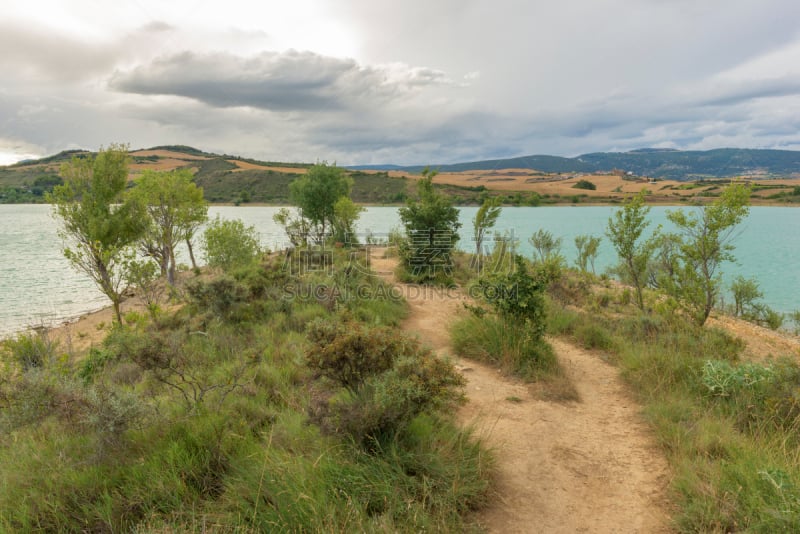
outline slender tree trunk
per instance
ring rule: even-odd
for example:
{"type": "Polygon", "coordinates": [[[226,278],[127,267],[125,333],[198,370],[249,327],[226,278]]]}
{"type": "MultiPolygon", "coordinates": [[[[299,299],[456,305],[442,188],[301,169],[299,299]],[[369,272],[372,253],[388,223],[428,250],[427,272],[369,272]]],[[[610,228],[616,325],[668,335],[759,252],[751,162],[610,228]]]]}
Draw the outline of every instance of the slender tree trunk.
{"type": "Polygon", "coordinates": [[[114,313],[115,319],[117,323],[117,324],[122,325],[121,311],[120,306],[120,300],[117,298],[113,299],[112,298],[112,302],[114,313]]]}
{"type": "Polygon", "coordinates": [[[174,249],[170,247],[169,250],[168,258],[169,263],[168,272],[167,278],[169,285],[174,286],[175,284],[176,260],[175,259],[174,249]]]}
{"type": "Polygon", "coordinates": [[[197,270],[198,269],[193,251],[192,243],[191,242],[191,238],[186,237],[186,243],[188,250],[193,270],[197,270]]]}

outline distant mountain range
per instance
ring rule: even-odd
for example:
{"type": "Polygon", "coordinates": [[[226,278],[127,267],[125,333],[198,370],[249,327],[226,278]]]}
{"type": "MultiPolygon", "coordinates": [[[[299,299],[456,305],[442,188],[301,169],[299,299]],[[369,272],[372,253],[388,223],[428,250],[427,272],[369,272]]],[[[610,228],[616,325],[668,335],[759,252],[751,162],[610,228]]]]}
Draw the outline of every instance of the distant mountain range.
{"type": "MultiPolygon", "coordinates": [[[[544,155],[538,155],[430,166],[442,172],[458,172],[472,170],[489,170],[515,168],[531,169],[549,173],[590,173],[620,170],[640,176],[680,180],[695,180],[705,178],[720,178],[744,175],[756,175],[762,178],[800,176],[800,151],[759,149],[744,149],[728,148],[703,151],[683,151],[668,149],[645,148],[622,153],[618,152],[589,153],[572,158],[544,155]]],[[[361,170],[369,169],[417,172],[425,166],[370,165],[358,165],[349,168],[361,170]]]]}

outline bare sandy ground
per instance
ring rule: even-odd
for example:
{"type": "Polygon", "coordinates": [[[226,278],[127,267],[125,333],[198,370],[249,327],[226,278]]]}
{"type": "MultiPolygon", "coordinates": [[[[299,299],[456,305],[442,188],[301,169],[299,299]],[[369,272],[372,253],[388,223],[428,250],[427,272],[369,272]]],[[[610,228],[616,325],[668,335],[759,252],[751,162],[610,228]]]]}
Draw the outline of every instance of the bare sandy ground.
{"type": "MultiPolygon", "coordinates": [[[[532,394],[530,386],[477,362],[455,359],[457,366],[468,380],[467,392],[468,402],[457,416],[463,424],[476,426],[478,433],[495,452],[497,463],[495,493],[490,505],[478,514],[477,521],[491,533],[656,533],[671,532],[666,494],[670,479],[668,466],[649,429],[640,417],[640,408],[627,393],[615,369],[598,356],[557,340],[550,340],[581,398],[581,402],[557,403],[540,400],[532,394]]],[[[445,292],[400,284],[410,306],[410,314],[403,327],[443,355],[450,354],[448,326],[463,310],[463,297],[455,292],[445,292]]],[[[373,268],[389,280],[396,261],[373,255],[373,268]]]]}

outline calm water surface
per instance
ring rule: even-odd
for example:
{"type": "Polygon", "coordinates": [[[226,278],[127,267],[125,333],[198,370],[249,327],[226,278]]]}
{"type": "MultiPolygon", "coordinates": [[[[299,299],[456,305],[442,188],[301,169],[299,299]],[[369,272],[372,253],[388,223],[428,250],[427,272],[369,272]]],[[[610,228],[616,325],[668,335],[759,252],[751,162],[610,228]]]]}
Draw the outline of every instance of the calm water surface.
{"type": "MultiPolygon", "coordinates": [[[[57,234],[57,223],[51,218],[49,205],[0,205],[0,336],[38,324],[53,324],[108,305],[107,301],[86,276],[72,270],[61,253],[61,241],[57,234]]],[[[725,278],[729,279],[738,274],[758,279],[767,304],[782,312],[800,309],[800,208],[752,207],[750,216],[740,227],[735,242],[737,263],[724,265],[725,278]]],[[[531,248],[526,239],[540,227],[563,238],[562,250],[571,263],[574,258],[574,237],[580,234],[592,234],[603,238],[596,267],[599,273],[615,261],[614,253],[604,233],[608,219],[615,207],[553,207],[525,208],[504,208],[495,230],[512,232],[519,240],[521,252],[530,256],[531,248]]],[[[278,207],[211,207],[210,214],[227,218],[239,218],[258,229],[263,244],[274,250],[287,244],[282,229],[271,220],[278,207]]],[[[393,228],[400,226],[396,207],[371,207],[363,214],[359,226],[360,233],[370,232],[383,238],[393,228]]],[[[471,223],[477,208],[461,208],[462,233],[461,248],[472,250],[471,223]]],[[[653,207],[651,211],[651,228],[666,223],[666,211],[674,208],[653,207]]]]}

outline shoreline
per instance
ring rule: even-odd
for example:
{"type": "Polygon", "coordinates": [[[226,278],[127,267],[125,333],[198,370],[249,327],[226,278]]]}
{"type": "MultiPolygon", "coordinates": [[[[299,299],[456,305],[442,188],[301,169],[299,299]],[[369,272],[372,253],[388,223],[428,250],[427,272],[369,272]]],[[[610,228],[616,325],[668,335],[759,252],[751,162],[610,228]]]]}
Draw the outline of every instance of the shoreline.
{"type": "MultiPolygon", "coordinates": [[[[575,203],[570,202],[542,203],[537,206],[502,204],[501,208],[529,208],[552,207],[619,207],[625,199],[632,195],[612,198],[614,200],[594,201],[591,196],[581,197],[579,202],[575,203]]],[[[655,200],[646,202],[646,206],[687,207],[702,206],[710,204],[719,197],[702,197],[696,198],[687,196],[685,202],[661,201],[655,200]]],[[[232,202],[208,203],[209,207],[227,207],[246,208],[250,207],[283,208],[293,208],[293,204],[276,204],[256,202],[242,203],[238,205],[232,202]]],[[[750,196],[750,206],[771,207],[800,208],[800,202],[782,202],[750,196]]],[[[407,205],[403,203],[379,204],[371,203],[355,203],[364,208],[381,207],[398,208],[407,205]]],[[[0,202],[0,206],[49,206],[53,205],[44,202],[38,203],[23,202],[17,203],[4,203],[0,202]]],[[[455,204],[454,207],[459,208],[480,207],[480,204],[455,204]]],[[[502,194],[508,191],[497,191],[502,194]]]]}
{"type": "MultiPolygon", "coordinates": [[[[59,353],[64,353],[72,357],[85,352],[90,348],[102,342],[109,332],[114,322],[113,307],[109,305],[63,319],[56,320],[51,326],[31,326],[0,335],[0,342],[37,331],[43,332],[50,340],[58,343],[59,353]]],[[[146,310],[137,297],[130,297],[121,303],[121,311],[123,315],[132,311],[140,312],[146,310]]]]}

